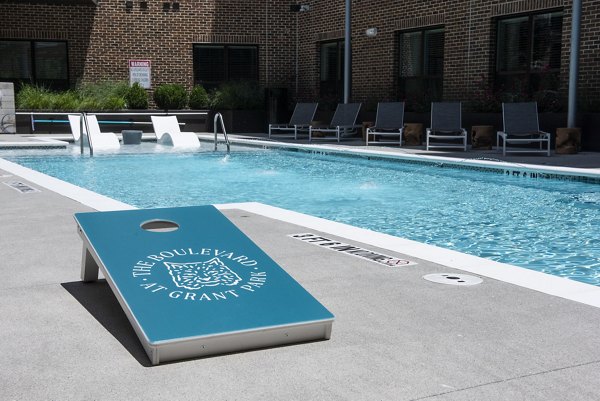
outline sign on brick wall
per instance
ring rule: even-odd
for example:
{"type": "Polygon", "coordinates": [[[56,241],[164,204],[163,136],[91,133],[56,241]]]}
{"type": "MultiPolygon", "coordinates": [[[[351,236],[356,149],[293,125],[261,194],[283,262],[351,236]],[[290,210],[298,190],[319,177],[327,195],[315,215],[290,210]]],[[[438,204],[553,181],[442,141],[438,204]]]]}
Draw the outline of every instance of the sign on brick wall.
{"type": "Polygon", "coordinates": [[[149,89],[151,86],[151,64],[150,60],[129,60],[130,81],[130,85],[132,85],[136,82],[145,89],[149,89]]]}

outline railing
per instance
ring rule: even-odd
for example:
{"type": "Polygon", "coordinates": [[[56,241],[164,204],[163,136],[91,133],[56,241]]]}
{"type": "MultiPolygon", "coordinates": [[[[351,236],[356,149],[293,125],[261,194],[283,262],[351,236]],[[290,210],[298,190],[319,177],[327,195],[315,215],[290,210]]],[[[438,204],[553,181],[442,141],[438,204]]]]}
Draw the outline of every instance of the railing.
{"type": "MultiPolygon", "coordinates": [[[[35,117],[48,116],[65,116],[71,114],[80,114],[76,112],[16,112],[15,115],[25,115],[30,116],[31,122],[31,130],[33,134],[36,129],[36,123],[51,124],[68,124],[68,120],[51,118],[41,119],[35,117]]],[[[166,112],[156,110],[158,111],[146,112],[127,112],[123,113],[119,112],[100,112],[88,113],[100,116],[140,116],[163,115],[180,115],[203,116],[208,116],[208,111],[190,112],[166,112]]],[[[152,123],[148,121],[133,121],[133,119],[127,120],[98,120],[99,124],[139,125],[151,125],[152,123]]],[[[180,125],[185,125],[185,123],[180,123],[180,125]]]]}
{"type": "Polygon", "coordinates": [[[93,142],[89,134],[89,127],[87,121],[87,114],[84,112],[82,112],[80,118],[80,134],[79,138],[80,144],[80,153],[83,154],[84,152],[84,145],[85,139],[87,136],[89,151],[90,149],[90,156],[93,156],[94,151],[93,148],[93,142]],[[84,129],[85,126],[85,131],[84,129]]]}
{"type": "Polygon", "coordinates": [[[225,141],[227,149],[227,154],[231,153],[230,152],[230,144],[221,113],[216,113],[214,117],[214,151],[217,151],[217,147],[218,143],[217,138],[217,133],[218,129],[217,122],[220,121],[220,124],[225,141]]]}

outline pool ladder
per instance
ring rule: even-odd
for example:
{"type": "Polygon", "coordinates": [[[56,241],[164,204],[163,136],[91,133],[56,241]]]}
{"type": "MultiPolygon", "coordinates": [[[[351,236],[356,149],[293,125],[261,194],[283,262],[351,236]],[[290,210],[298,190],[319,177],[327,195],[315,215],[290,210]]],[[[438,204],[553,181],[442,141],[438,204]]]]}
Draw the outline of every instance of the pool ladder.
{"type": "Polygon", "coordinates": [[[225,141],[227,149],[227,154],[231,153],[230,152],[230,144],[221,113],[216,113],[214,117],[214,151],[217,151],[217,147],[218,143],[217,138],[217,133],[218,129],[217,122],[220,122],[220,124],[225,141]]]}

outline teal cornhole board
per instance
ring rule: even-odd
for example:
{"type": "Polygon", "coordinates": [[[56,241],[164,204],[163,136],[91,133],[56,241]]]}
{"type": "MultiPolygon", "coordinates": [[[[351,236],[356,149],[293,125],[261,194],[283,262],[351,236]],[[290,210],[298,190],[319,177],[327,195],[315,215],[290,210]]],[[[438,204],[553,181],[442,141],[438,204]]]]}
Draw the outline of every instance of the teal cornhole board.
{"type": "Polygon", "coordinates": [[[330,338],[334,316],[218,210],[212,206],[189,207],[82,213],[74,214],[83,242],[82,281],[97,281],[100,268],[132,325],[153,364],[180,359],[330,338]],[[164,231],[170,221],[173,231],[164,231]]]}

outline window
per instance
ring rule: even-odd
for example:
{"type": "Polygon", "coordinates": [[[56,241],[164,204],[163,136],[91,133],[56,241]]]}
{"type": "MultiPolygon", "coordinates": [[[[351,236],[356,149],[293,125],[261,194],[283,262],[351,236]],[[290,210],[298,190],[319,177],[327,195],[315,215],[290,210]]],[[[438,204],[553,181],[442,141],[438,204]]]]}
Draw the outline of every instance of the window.
{"type": "Polygon", "coordinates": [[[320,94],[322,98],[326,98],[335,99],[335,102],[340,101],[343,96],[344,64],[344,47],[345,45],[343,39],[338,41],[322,43],[320,47],[320,94]]]}
{"type": "Polygon", "coordinates": [[[200,84],[209,89],[218,87],[221,83],[229,81],[258,81],[258,46],[228,45],[194,45],[193,52],[194,74],[194,79],[196,84],[200,84]]]}
{"type": "Polygon", "coordinates": [[[439,28],[407,32],[399,33],[398,47],[399,63],[398,97],[405,100],[414,107],[416,103],[421,102],[429,103],[434,100],[441,100],[442,96],[444,45],[444,28],[439,28]]]}
{"type": "Polygon", "coordinates": [[[69,85],[68,78],[68,65],[67,42],[11,40],[0,40],[0,80],[10,81],[18,85],[25,83],[29,83],[47,87],[53,89],[67,89],[69,85]]]}
{"type": "Polygon", "coordinates": [[[562,32],[562,11],[522,16],[503,19],[498,20],[497,31],[496,76],[496,86],[499,91],[529,96],[540,91],[557,91],[559,82],[559,78],[562,32]]]}

